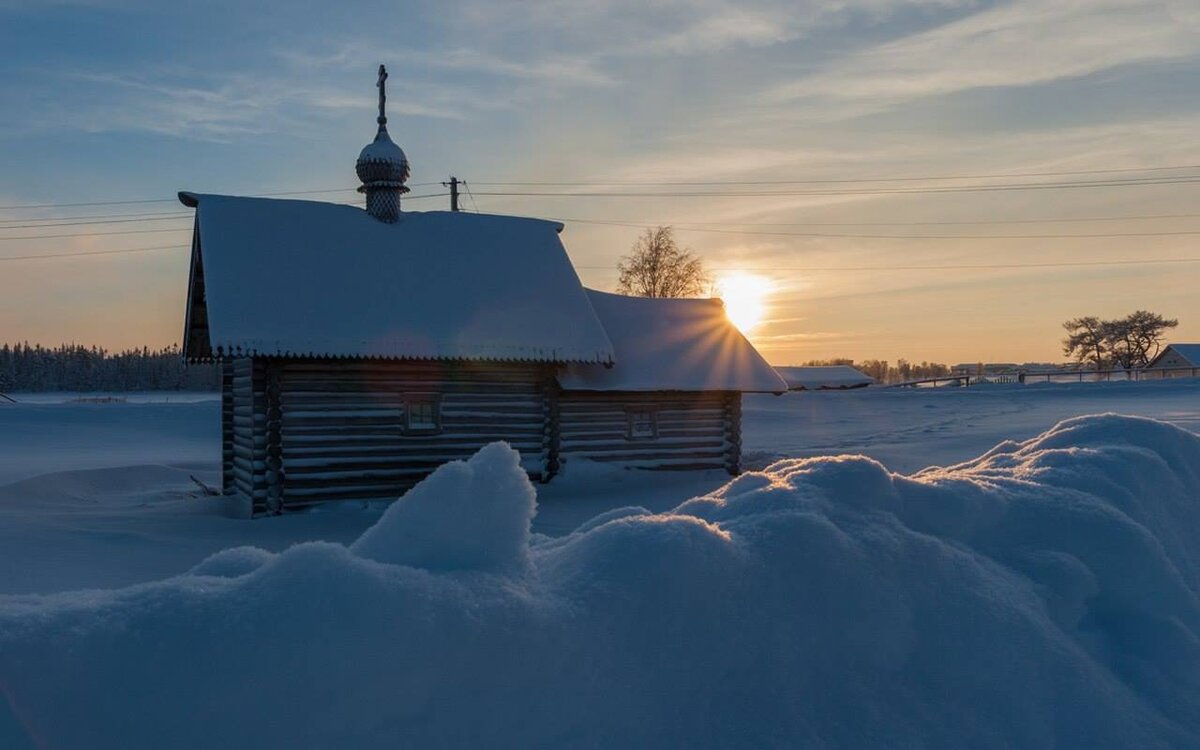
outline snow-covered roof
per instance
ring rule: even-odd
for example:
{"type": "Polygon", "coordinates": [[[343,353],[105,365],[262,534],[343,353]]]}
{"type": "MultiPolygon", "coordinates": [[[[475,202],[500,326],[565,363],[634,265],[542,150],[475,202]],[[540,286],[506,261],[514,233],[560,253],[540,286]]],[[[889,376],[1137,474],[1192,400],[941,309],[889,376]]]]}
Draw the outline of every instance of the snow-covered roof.
{"type": "Polygon", "coordinates": [[[537,219],[452,212],[405,212],[395,224],[379,222],[360,208],[329,203],[180,193],[181,200],[198,211],[185,355],[195,358],[242,352],[259,355],[502,360],[608,363],[614,350],[558,237],[559,224],[537,219]],[[204,295],[195,294],[202,281],[204,295]]]}
{"type": "Polygon", "coordinates": [[[677,390],[684,391],[730,390],[748,392],[784,392],[786,385],[748,340],[726,317],[723,303],[716,299],[656,299],[624,296],[587,289],[587,294],[614,347],[616,363],[611,367],[588,365],[570,365],[559,377],[560,385],[566,390],[627,391],[677,390]]]}
{"type": "Polygon", "coordinates": [[[791,390],[841,389],[864,386],[874,383],[873,379],[851,366],[840,365],[838,366],[779,366],[775,368],[791,390]]]}
{"type": "Polygon", "coordinates": [[[1175,353],[1196,366],[1200,366],[1200,343],[1185,343],[1181,344],[1172,344],[1165,348],[1149,365],[1153,366],[1170,351],[1175,353]]]}

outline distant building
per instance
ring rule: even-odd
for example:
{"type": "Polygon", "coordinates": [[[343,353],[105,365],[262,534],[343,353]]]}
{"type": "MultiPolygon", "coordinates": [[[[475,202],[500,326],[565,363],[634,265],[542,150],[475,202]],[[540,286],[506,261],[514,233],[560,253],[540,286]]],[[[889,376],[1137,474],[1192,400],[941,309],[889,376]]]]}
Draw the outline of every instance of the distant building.
{"type": "Polygon", "coordinates": [[[875,383],[874,379],[851,366],[840,365],[836,366],[779,366],[775,369],[787,384],[789,390],[841,390],[864,387],[875,383]]]}
{"type": "Polygon", "coordinates": [[[740,468],[740,403],[742,391],[783,392],[787,386],[727,318],[717,300],[647,300],[585,290],[558,237],[563,225],[545,220],[452,211],[402,212],[399,206],[409,172],[407,157],[387,134],[381,69],[379,132],[357,161],[367,209],[330,203],[180,193],[182,203],[196,209],[183,352],[188,360],[222,365],[222,470],[224,492],[237,498],[246,515],[274,513],[328,501],[393,499],[445,462],[469,456],[488,442],[504,439],[519,451],[529,476],[546,482],[573,456],[644,468],[740,468]]]}
{"type": "Polygon", "coordinates": [[[1174,368],[1200,368],[1200,343],[1192,343],[1190,344],[1172,344],[1168,346],[1161,352],[1146,366],[1145,370],[1162,370],[1162,377],[1193,377],[1199,373],[1185,369],[1170,369],[1174,368]]]}

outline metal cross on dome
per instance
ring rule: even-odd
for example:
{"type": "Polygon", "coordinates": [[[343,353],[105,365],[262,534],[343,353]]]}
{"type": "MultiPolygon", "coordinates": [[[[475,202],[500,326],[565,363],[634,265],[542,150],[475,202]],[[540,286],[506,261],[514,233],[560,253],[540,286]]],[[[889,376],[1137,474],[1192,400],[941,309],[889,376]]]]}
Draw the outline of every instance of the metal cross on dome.
{"type": "Polygon", "coordinates": [[[380,124],[386,124],[387,119],[385,114],[386,92],[386,81],[388,74],[384,65],[380,63],[378,74],[377,86],[379,89],[379,115],[376,121],[380,124]]]}

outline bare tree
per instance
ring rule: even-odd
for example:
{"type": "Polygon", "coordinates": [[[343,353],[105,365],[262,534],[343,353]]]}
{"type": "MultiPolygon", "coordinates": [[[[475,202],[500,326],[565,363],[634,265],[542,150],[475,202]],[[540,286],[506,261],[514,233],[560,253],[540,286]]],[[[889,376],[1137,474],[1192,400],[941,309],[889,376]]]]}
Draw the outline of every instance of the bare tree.
{"type": "Polygon", "coordinates": [[[1063,340],[1063,351],[1066,356],[1075,358],[1080,364],[1091,364],[1097,369],[1104,369],[1108,364],[1108,345],[1109,323],[1094,316],[1087,316],[1066,321],[1063,325],[1069,336],[1063,340]]]}
{"type": "Polygon", "coordinates": [[[1098,369],[1103,369],[1111,365],[1128,369],[1145,366],[1160,352],[1166,332],[1178,325],[1178,320],[1165,318],[1160,314],[1139,310],[1123,318],[1112,320],[1104,320],[1091,316],[1074,319],[1063,324],[1069,335],[1063,342],[1063,351],[1068,356],[1076,357],[1080,364],[1091,364],[1098,369]]]}
{"type": "Polygon", "coordinates": [[[655,229],[647,229],[634,244],[630,253],[622,258],[618,264],[619,276],[618,291],[624,294],[647,297],[664,298],[697,297],[705,295],[712,284],[700,258],[696,257],[687,249],[679,248],[673,236],[672,228],[660,226],[655,229]]]}
{"type": "Polygon", "coordinates": [[[886,360],[871,359],[861,361],[855,366],[862,372],[871,377],[879,383],[887,382],[889,378],[889,364],[886,360]]]}
{"type": "Polygon", "coordinates": [[[1114,362],[1125,368],[1145,367],[1161,350],[1166,331],[1178,326],[1178,319],[1167,319],[1158,314],[1143,310],[1139,310],[1122,319],[1106,322],[1106,342],[1114,362]]]}

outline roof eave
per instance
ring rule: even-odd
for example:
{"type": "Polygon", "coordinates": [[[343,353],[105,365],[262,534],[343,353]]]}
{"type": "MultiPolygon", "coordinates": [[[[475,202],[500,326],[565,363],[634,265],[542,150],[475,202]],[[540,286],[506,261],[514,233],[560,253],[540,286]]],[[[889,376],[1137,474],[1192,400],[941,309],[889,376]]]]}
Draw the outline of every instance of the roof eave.
{"type": "Polygon", "coordinates": [[[512,356],[429,355],[337,353],[280,349],[272,350],[221,344],[212,347],[211,358],[216,359],[231,357],[256,357],[286,359],[321,359],[354,361],[439,362],[454,362],[518,363],[552,365],[599,365],[610,366],[613,362],[611,355],[582,358],[572,358],[512,356]]]}

